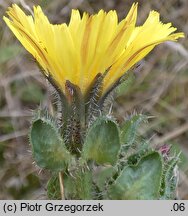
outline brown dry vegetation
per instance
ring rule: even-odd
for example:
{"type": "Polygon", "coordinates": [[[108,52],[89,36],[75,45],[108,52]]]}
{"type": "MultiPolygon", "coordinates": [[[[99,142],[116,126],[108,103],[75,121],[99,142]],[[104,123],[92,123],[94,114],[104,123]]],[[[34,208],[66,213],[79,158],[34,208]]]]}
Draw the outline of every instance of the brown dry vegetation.
{"type": "MultiPolygon", "coordinates": [[[[48,85],[41,75],[32,58],[21,46],[6,26],[2,19],[8,6],[14,3],[19,3],[27,10],[28,6],[32,7],[33,4],[40,4],[52,22],[57,23],[68,21],[69,19],[71,8],[77,8],[81,11],[87,11],[91,13],[97,12],[101,8],[106,10],[117,9],[120,19],[124,17],[133,2],[126,0],[40,0],[36,1],[0,0],[0,106],[0,199],[41,199],[45,198],[45,187],[48,175],[46,171],[41,171],[34,165],[27,136],[31,117],[31,110],[36,109],[38,105],[51,107],[51,96],[48,85]]],[[[114,108],[114,114],[119,121],[134,111],[141,112],[154,117],[139,131],[151,140],[152,145],[172,144],[177,152],[180,148],[182,152],[179,186],[178,193],[180,199],[188,199],[188,89],[188,41],[187,36],[178,43],[166,43],[156,48],[141,64],[141,68],[136,74],[136,79],[133,85],[120,96],[117,99],[114,108]]],[[[188,0],[166,0],[150,1],[138,0],[139,4],[139,16],[138,23],[142,23],[151,9],[159,11],[164,22],[172,22],[179,30],[188,34],[188,0]]]]}

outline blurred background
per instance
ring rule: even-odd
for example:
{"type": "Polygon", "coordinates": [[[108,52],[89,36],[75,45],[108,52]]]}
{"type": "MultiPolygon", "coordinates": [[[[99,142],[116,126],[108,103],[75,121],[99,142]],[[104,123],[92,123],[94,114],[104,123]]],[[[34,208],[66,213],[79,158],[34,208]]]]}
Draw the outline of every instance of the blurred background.
{"type": "MultiPolygon", "coordinates": [[[[39,105],[51,107],[51,94],[49,90],[49,86],[40,73],[33,59],[24,49],[6,26],[2,19],[8,6],[14,3],[20,4],[28,13],[34,4],[41,5],[44,11],[48,16],[52,23],[68,22],[70,17],[71,8],[78,8],[81,12],[86,11],[92,14],[101,9],[107,10],[116,9],[120,20],[124,17],[134,1],[130,0],[42,0],[35,1],[12,0],[0,0],[0,112],[0,199],[46,199],[46,183],[48,179],[49,173],[36,167],[33,161],[27,134],[30,126],[30,122],[32,114],[32,110],[36,109],[39,105]]],[[[114,105],[113,112],[116,117],[120,122],[128,115],[134,112],[143,113],[153,117],[141,128],[140,133],[151,140],[151,144],[156,147],[166,144],[171,144],[175,152],[182,151],[180,164],[179,177],[178,198],[183,199],[188,199],[188,41],[187,37],[188,31],[188,0],[162,0],[154,1],[138,0],[139,4],[138,24],[142,24],[151,9],[159,11],[163,22],[172,22],[175,27],[186,34],[186,38],[181,40],[177,43],[168,42],[157,47],[142,61],[139,67],[135,71],[135,80],[130,86],[120,93],[114,105]]]]}

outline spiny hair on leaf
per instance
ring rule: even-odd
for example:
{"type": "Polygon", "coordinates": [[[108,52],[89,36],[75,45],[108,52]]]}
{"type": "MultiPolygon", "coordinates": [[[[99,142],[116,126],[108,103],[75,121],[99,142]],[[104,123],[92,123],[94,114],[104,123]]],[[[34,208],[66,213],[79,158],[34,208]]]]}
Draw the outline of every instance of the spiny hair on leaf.
{"type": "Polygon", "coordinates": [[[140,146],[145,145],[147,144],[145,143],[149,144],[149,141],[144,139],[144,138],[140,136],[136,131],[134,135],[135,136],[134,138],[134,142],[130,144],[131,143],[127,143],[121,142],[121,144],[120,153],[128,157],[130,155],[140,150],[140,146]]]}
{"type": "Polygon", "coordinates": [[[170,158],[169,159],[168,161],[164,162],[164,167],[165,165],[164,170],[165,171],[172,169],[170,170],[172,170],[174,166],[180,162],[180,153],[179,153],[174,156],[170,158]]]}
{"type": "Polygon", "coordinates": [[[51,129],[52,127],[54,131],[55,131],[57,135],[60,135],[60,130],[59,132],[60,127],[59,129],[56,119],[55,121],[54,119],[49,113],[47,109],[42,109],[44,110],[38,109],[34,112],[34,113],[31,125],[29,131],[28,135],[29,141],[29,143],[32,144],[32,137],[31,137],[33,125],[34,123],[40,120],[44,124],[50,125],[51,129]]]}
{"type": "Polygon", "coordinates": [[[142,111],[138,111],[135,109],[134,109],[129,113],[127,112],[124,118],[124,121],[128,121],[132,119],[133,117],[138,116],[142,117],[142,119],[144,123],[148,123],[148,119],[151,117],[144,114],[143,113],[142,111]]]}
{"type": "Polygon", "coordinates": [[[176,164],[177,165],[179,163],[180,159],[179,156],[180,158],[180,154],[177,154],[176,156],[169,158],[169,160],[168,161],[164,161],[164,172],[170,171],[171,169],[171,172],[174,168],[176,164]]]}
{"type": "Polygon", "coordinates": [[[177,186],[178,180],[178,176],[175,172],[177,165],[177,164],[179,161],[179,154],[176,154],[178,155],[174,158],[168,161],[164,162],[163,169],[161,185],[161,189],[160,192],[163,199],[174,199],[175,195],[175,190],[177,186]],[[167,192],[166,189],[166,188],[168,188],[167,192]],[[170,192],[169,190],[170,188],[170,192]]]}
{"type": "Polygon", "coordinates": [[[35,121],[40,119],[45,122],[51,124],[55,127],[58,128],[57,119],[56,119],[49,113],[48,108],[41,109],[40,106],[38,109],[33,112],[33,117],[32,122],[36,122],[35,121]]]}
{"type": "MultiPolygon", "coordinates": [[[[93,121],[91,122],[90,123],[90,124],[86,131],[86,136],[89,131],[90,131],[91,127],[95,127],[96,126],[101,122],[104,120],[107,124],[108,121],[110,121],[114,122],[118,127],[118,124],[115,118],[116,117],[110,116],[111,117],[107,116],[106,116],[101,113],[101,116],[99,117],[94,117],[93,121]]],[[[119,130],[119,127],[118,128],[119,130]]]]}
{"type": "Polygon", "coordinates": [[[98,113],[92,113],[92,116],[91,114],[90,119],[88,119],[86,130],[87,133],[87,131],[93,124],[98,118],[102,116],[102,111],[101,113],[100,109],[98,113]]]}
{"type": "Polygon", "coordinates": [[[121,144],[124,146],[122,147],[126,146],[127,148],[132,147],[138,148],[137,147],[141,141],[142,137],[139,133],[138,130],[140,125],[144,120],[145,122],[145,116],[139,114],[139,115],[132,116],[129,120],[125,121],[124,124],[121,125],[120,134],[121,140],[121,144]]]}
{"type": "Polygon", "coordinates": [[[99,109],[103,111],[103,113],[109,112],[107,110],[110,105],[113,104],[114,100],[114,92],[113,91],[109,93],[107,97],[102,100],[102,98],[100,102],[99,100],[99,109]]]}
{"type": "Polygon", "coordinates": [[[154,152],[154,150],[148,149],[144,149],[144,150],[137,152],[134,153],[127,158],[127,163],[130,165],[134,165],[138,164],[141,159],[145,157],[149,154],[153,152],[154,152]]]}
{"type": "Polygon", "coordinates": [[[108,116],[110,119],[113,115],[113,106],[114,108],[113,97],[111,96],[110,95],[108,99],[106,99],[106,100],[102,110],[101,111],[102,114],[108,116]]]}

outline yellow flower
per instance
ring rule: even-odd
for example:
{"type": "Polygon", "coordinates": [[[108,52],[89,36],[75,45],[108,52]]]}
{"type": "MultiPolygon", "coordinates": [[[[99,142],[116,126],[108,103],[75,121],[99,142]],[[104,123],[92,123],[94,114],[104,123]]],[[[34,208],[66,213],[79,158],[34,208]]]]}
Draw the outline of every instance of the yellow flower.
{"type": "Polygon", "coordinates": [[[51,24],[48,19],[43,13],[39,5],[34,8],[34,17],[28,16],[14,3],[8,10],[7,13],[10,18],[4,17],[6,23],[21,43],[35,58],[44,70],[46,76],[51,75],[61,90],[65,93],[65,84],[67,80],[76,85],[80,88],[82,93],[85,94],[89,86],[98,73],[103,73],[110,67],[109,71],[104,79],[103,90],[103,94],[123,75],[136,63],[143,58],[157,45],[165,41],[176,41],[179,37],[184,37],[184,33],[174,33],[177,29],[172,27],[170,23],[164,24],[159,21],[159,13],[155,11],[151,11],[148,17],[143,25],[136,27],[137,13],[137,4],[133,4],[126,18],[119,22],[116,11],[105,12],[101,9],[97,14],[89,16],[86,12],[81,18],[79,10],[72,10],[71,18],[68,25],[64,23],[56,25],[51,24]]]}

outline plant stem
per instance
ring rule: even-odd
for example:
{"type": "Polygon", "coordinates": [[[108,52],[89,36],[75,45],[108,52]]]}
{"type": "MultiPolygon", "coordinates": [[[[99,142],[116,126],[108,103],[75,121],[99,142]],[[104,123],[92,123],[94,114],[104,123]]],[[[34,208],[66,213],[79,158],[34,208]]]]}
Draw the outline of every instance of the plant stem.
{"type": "Polygon", "coordinates": [[[60,185],[61,199],[64,200],[65,200],[64,193],[63,179],[63,173],[61,172],[59,172],[59,181],[60,185]]]}

